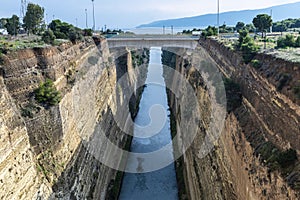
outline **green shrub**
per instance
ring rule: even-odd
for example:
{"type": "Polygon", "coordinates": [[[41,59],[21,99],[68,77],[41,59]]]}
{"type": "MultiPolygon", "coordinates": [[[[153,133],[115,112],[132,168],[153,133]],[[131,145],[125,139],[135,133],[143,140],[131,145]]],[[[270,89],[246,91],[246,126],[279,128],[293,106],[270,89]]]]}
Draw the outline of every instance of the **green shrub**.
{"type": "Polygon", "coordinates": [[[251,62],[252,58],[253,59],[257,52],[259,48],[252,40],[251,42],[250,42],[243,44],[241,48],[242,50],[243,61],[247,64],[247,63],[251,62]]]}
{"type": "Polygon", "coordinates": [[[286,48],[285,39],[283,37],[279,37],[281,38],[278,38],[277,43],[277,48],[286,48]]]}
{"type": "Polygon", "coordinates": [[[225,92],[226,90],[227,106],[227,111],[229,112],[233,111],[237,108],[242,104],[242,96],[239,84],[235,83],[232,79],[227,78],[224,80],[225,92]]]}
{"type": "Polygon", "coordinates": [[[56,38],[61,39],[68,39],[68,36],[64,33],[58,31],[54,31],[54,33],[56,37],[56,38]]]}
{"type": "Polygon", "coordinates": [[[21,109],[21,113],[22,117],[26,117],[33,118],[33,112],[29,109],[26,107],[27,108],[23,108],[21,109]]]}
{"type": "Polygon", "coordinates": [[[37,102],[47,107],[56,105],[60,102],[61,98],[59,91],[57,91],[53,83],[54,82],[49,79],[47,79],[44,83],[40,84],[40,86],[34,91],[35,95],[35,98],[37,102]]]}
{"type": "Polygon", "coordinates": [[[0,45],[0,53],[7,54],[9,47],[8,43],[6,42],[1,42],[0,45]]]}
{"type": "Polygon", "coordinates": [[[262,65],[262,64],[259,60],[255,59],[253,60],[251,60],[251,65],[255,68],[257,69],[261,67],[262,65]]]}
{"type": "Polygon", "coordinates": [[[84,29],[83,31],[83,35],[86,36],[92,36],[93,34],[93,33],[92,29],[84,29]]]}
{"type": "MultiPolygon", "coordinates": [[[[2,52],[0,50],[0,65],[4,64],[4,61],[2,52]]],[[[0,74],[1,76],[1,72],[0,74]]]]}
{"type": "Polygon", "coordinates": [[[217,28],[215,27],[209,26],[204,30],[203,30],[201,34],[203,37],[207,37],[217,35],[217,28]]]}
{"type": "Polygon", "coordinates": [[[295,39],[293,35],[286,35],[285,41],[285,45],[289,47],[293,47],[295,43],[295,39]]]}
{"type": "Polygon", "coordinates": [[[88,29],[84,29],[86,30],[82,33],[81,29],[77,28],[72,25],[65,22],[63,22],[59,20],[53,20],[49,25],[49,27],[54,33],[57,39],[70,39],[74,44],[77,40],[81,40],[83,36],[83,33],[85,33],[89,35],[91,34],[91,31],[88,29]]]}
{"type": "Polygon", "coordinates": [[[298,83],[293,89],[293,91],[297,98],[300,99],[300,81],[298,81],[298,83]]]}
{"type": "Polygon", "coordinates": [[[246,30],[240,30],[239,33],[239,37],[237,47],[237,48],[239,51],[242,45],[243,44],[249,42],[251,39],[249,35],[249,32],[246,30]]]}
{"type": "Polygon", "coordinates": [[[277,90],[281,91],[283,88],[288,82],[291,78],[292,77],[288,74],[284,73],[280,75],[280,77],[279,82],[277,86],[277,90]]]}
{"type": "Polygon", "coordinates": [[[30,103],[21,108],[21,113],[22,117],[27,117],[32,118],[34,117],[34,113],[38,113],[40,110],[40,108],[32,103],[30,103]]]}
{"type": "Polygon", "coordinates": [[[253,38],[250,37],[248,31],[246,30],[241,30],[239,33],[239,38],[238,43],[236,47],[236,48],[242,52],[243,61],[247,64],[247,63],[251,62],[251,61],[254,57],[259,49],[259,46],[255,45],[253,38]]]}
{"type": "Polygon", "coordinates": [[[43,33],[42,38],[42,40],[47,44],[51,44],[53,45],[56,38],[56,37],[51,29],[47,30],[43,33]]]}
{"type": "Polygon", "coordinates": [[[294,164],[297,159],[297,154],[296,150],[292,149],[289,149],[283,152],[280,152],[277,157],[277,162],[280,164],[281,168],[285,168],[289,166],[294,164]]]}
{"type": "Polygon", "coordinates": [[[80,32],[74,28],[71,28],[69,31],[68,38],[69,36],[69,40],[73,43],[76,43],[76,41],[82,40],[83,36],[82,36],[81,32],[80,32]]]}
{"type": "Polygon", "coordinates": [[[295,40],[294,36],[292,35],[287,35],[284,37],[280,37],[277,41],[277,48],[295,47],[300,47],[300,36],[295,40]]]}
{"type": "Polygon", "coordinates": [[[258,153],[260,154],[263,160],[265,160],[268,165],[272,171],[279,169],[283,172],[285,168],[286,168],[292,165],[296,162],[297,158],[297,152],[293,149],[289,149],[285,151],[282,151],[269,141],[262,144],[262,145],[257,148],[258,153]]]}
{"type": "Polygon", "coordinates": [[[295,47],[300,47],[300,36],[298,36],[295,42],[295,46],[294,44],[295,47]]]}

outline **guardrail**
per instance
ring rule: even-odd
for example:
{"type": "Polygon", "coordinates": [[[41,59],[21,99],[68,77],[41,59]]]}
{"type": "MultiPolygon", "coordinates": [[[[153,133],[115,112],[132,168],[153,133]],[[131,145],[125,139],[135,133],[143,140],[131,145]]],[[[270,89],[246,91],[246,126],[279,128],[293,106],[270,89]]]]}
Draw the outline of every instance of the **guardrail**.
{"type": "Polygon", "coordinates": [[[146,38],[155,39],[160,39],[158,38],[165,39],[195,39],[199,39],[199,36],[183,35],[175,35],[167,34],[169,35],[151,34],[121,34],[117,35],[107,36],[106,35],[107,39],[125,39],[134,38],[143,39],[141,38],[148,39],[146,38]]]}

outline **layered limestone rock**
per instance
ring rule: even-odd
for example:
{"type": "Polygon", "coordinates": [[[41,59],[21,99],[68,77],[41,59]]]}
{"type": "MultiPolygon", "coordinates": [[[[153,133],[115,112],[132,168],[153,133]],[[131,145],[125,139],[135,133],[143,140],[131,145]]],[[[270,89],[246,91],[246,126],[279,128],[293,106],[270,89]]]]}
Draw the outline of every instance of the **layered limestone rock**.
{"type": "MultiPolygon", "coordinates": [[[[96,46],[92,38],[86,38],[84,42],[76,44],[66,43],[58,47],[53,47],[30,49],[9,53],[4,56],[4,63],[1,67],[1,111],[0,119],[1,123],[1,144],[0,176],[0,192],[2,199],[34,199],[38,198],[47,199],[94,199],[117,198],[118,189],[112,186],[118,181],[117,171],[105,166],[100,161],[104,158],[116,159],[115,167],[125,160],[119,152],[106,150],[110,141],[121,149],[129,147],[130,137],[123,132],[119,126],[128,126],[127,130],[131,130],[130,124],[126,125],[138,111],[133,109],[129,112],[123,112],[120,125],[115,122],[115,115],[119,109],[123,109],[127,101],[123,98],[131,98],[129,107],[136,108],[141,90],[130,97],[122,96],[123,88],[116,85],[118,76],[124,71],[117,68],[131,68],[131,52],[125,48],[126,61],[119,60],[123,58],[116,58],[118,64],[122,61],[124,65],[115,66],[114,58],[110,53],[106,41],[101,38],[95,38],[96,46]],[[56,87],[61,93],[62,99],[58,105],[46,108],[36,103],[34,99],[34,90],[46,79],[52,79],[56,87]],[[106,138],[97,142],[97,138],[106,138]]],[[[128,87],[134,87],[136,77],[140,74],[128,74],[128,87]]],[[[138,54],[146,56],[143,61],[147,62],[147,53],[141,50],[138,54]]]]}
{"type": "Polygon", "coordinates": [[[37,198],[38,193],[43,193],[49,195],[51,191],[48,186],[47,181],[43,180],[39,175],[35,162],[34,154],[31,148],[25,124],[15,103],[9,92],[7,91],[2,77],[0,77],[0,145],[0,194],[0,199],[33,199],[37,198]]]}
{"type": "MultiPolygon", "coordinates": [[[[299,156],[299,124],[300,118],[298,105],[282,93],[276,90],[276,86],[270,81],[250,66],[243,65],[239,56],[229,52],[227,48],[220,48],[214,41],[206,40],[201,40],[195,55],[181,53],[177,55],[169,52],[178,52],[178,50],[170,49],[165,49],[164,53],[166,65],[171,66],[183,75],[194,87],[194,91],[197,96],[202,118],[196,138],[190,148],[176,164],[178,180],[183,180],[182,185],[186,190],[181,191],[180,199],[299,199],[299,163],[292,164],[285,168],[272,165],[261,155],[271,145],[270,151],[282,152],[290,148],[297,150],[299,156]],[[194,68],[200,64],[193,61],[195,56],[206,62],[201,62],[200,67],[217,66],[224,77],[229,77],[239,85],[242,93],[241,106],[237,106],[227,114],[222,133],[214,145],[214,149],[205,157],[201,158],[200,154],[203,138],[207,134],[211,115],[211,96],[203,76],[196,71],[202,71],[194,68]]],[[[170,107],[173,115],[172,130],[174,131],[180,127],[181,122],[180,115],[182,111],[179,100],[170,90],[168,94],[170,107]]],[[[179,84],[175,76],[173,84],[179,84]]],[[[189,137],[185,135],[181,135],[182,138],[189,137]]]]}

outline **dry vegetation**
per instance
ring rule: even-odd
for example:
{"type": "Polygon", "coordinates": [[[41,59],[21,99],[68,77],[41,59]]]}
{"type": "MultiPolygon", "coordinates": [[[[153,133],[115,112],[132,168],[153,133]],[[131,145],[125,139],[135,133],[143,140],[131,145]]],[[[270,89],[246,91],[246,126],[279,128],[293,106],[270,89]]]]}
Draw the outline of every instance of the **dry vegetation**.
{"type": "MultiPolygon", "coordinates": [[[[277,40],[281,37],[284,37],[289,34],[293,35],[296,39],[300,34],[296,32],[285,32],[283,33],[278,33],[268,34],[267,39],[266,45],[266,49],[264,49],[264,43],[263,39],[259,36],[256,36],[254,41],[256,42],[254,43],[260,47],[260,51],[258,52],[265,53],[271,55],[273,55],[278,58],[284,59],[293,62],[300,62],[300,48],[289,47],[283,48],[276,48],[277,44],[277,40]]],[[[233,50],[238,42],[238,37],[237,37],[232,34],[232,38],[227,35],[224,37],[219,38],[218,40],[226,46],[233,50]]],[[[251,34],[252,38],[253,37],[255,35],[251,34]]]]}

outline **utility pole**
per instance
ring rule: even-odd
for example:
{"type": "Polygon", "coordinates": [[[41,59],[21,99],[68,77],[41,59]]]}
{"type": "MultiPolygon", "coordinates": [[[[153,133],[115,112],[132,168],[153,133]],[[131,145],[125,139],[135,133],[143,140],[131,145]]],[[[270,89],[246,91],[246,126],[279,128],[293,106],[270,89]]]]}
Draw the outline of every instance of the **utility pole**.
{"type": "Polygon", "coordinates": [[[16,27],[15,20],[16,19],[12,18],[13,20],[14,28],[14,32],[15,38],[17,34],[16,31],[16,27]]]}
{"type": "Polygon", "coordinates": [[[171,33],[173,36],[173,25],[171,25],[171,33]]]}
{"type": "MultiPolygon", "coordinates": [[[[272,8],[270,12],[271,20],[272,18],[272,8]]],[[[272,33],[272,24],[270,27],[270,33],[272,33]]]]}
{"type": "Polygon", "coordinates": [[[22,21],[23,20],[26,14],[27,8],[27,1],[25,0],[21,0],[21,8],[20,13],[21,11],[20,15],[22,21]]]}
{"type": "Polygon", "coordinates": [[[165,35],[165,26],[163,26],[163,35],[165,35]]]}
{"type": "Polygon", "coordinates": [[[95,15],[94,4],[94,0],[92,0],[93,10],[93,29],[92,27],[93,31],[95,31],[95,27],[96,29],[95,24],[95,15]]]}
{"type": "Polygon", "coordinates": [[[78,19],[76,17],[75,22],[76,20],[76,27],[78,27],[78,19]]]}
{"type": "Polygon", "coordinates": [[[85,9],[86,23],[86,28],[88,28],[88,16],[87,9],[85,9]]]}
{"type": "Polygon", "coordinates": [[[219,0],[217,0],[217,35],[219,38],[219,25],[220,13],[219,4],[220,6],[219,1],[219,0]]]}

